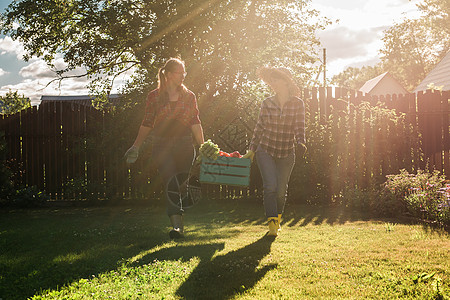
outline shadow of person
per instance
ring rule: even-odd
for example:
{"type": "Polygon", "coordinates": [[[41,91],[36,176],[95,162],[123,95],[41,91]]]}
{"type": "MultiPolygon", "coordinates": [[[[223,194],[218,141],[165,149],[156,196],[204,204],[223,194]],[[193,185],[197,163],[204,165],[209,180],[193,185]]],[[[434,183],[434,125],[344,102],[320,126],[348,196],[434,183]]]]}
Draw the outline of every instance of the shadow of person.
{"type": "Polygon", "coordinates": [[[131,265],[140,265],[144,264],[151,263],[156,260],[158,261],[175,260],[189,261],[191,258],[198,257],[202,261],[210,261],[213,256],[216,252],[224,249],[224,243],[216,243],[212,244],[208,244],[188,246],[178,246],[163,249],[153,253],[147,255],[131,265]]]}
{"type": "Polygon", "coordinates": [[[184,283],[177,289],[176,295],[186,299],[213,299],[218,300],[232,298],[236,293],[241,293],[251,288],[260,280],[264,277],[266,273],[277,266],[277,264],[271,264],[260,267],[260,261],[270,252],[271,244],[275,241],[273,237],[264,236],[255,242],[243,248],[233,251],[221,256],[218,256],[211,260],[201,260],[199,264],[184,283]]]}

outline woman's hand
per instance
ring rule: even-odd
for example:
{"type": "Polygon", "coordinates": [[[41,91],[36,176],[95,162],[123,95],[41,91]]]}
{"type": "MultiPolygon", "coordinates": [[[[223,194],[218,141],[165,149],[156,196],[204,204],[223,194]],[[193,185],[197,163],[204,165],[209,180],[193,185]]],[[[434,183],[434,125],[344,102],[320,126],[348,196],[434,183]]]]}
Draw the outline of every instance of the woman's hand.
{"type": "Polygon", "coordinates": [[[127,151],[124,156],[128,164],[134,164],[137,159],[139,155],[139,147],[132,145],[127,151]]]}
{"type": "Polygon", "coordinates": [[[246,154],[241,157],[243,158],[247,158],[251,160],[253,163],[254,155],[255,155],[254,151],[250,150],[249,151],[248,149],[246,154]]]}

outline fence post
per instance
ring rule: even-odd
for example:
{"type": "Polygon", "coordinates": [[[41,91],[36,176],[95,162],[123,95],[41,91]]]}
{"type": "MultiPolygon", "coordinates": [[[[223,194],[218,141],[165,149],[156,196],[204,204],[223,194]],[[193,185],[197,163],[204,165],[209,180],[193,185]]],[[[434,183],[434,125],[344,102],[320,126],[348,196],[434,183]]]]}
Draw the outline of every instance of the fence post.
{"type": "Polygon", "coordinates": [[[318,94],[318,89],[315,87],[314,86],[311,90],[311,106],[310,104],[311,110],[311,121],[313,121],[319,111],[319,104],[318,97],[317,92],[318,94]]]}
{"type": "Polygon", "coordinates": [[[441,109],[443,113],[442,119],[443,131],[443,150],[444,154],[443,167],[444,174],[448,177],[450,174],[450,157],[449,153],[450,147],[449,116],[450,112],[450,107],[449,103],[450,97],[450,91],[444,91],[442,95],[442,109],[441,109]]]}
{"type": "Polygon", "coordinates": [[[323,87],[319,87],[319,98],[320,114],[320,118],[321,122],[326,122],[327,118],[327,105],[326,101],[325,88],[323,87]]]}

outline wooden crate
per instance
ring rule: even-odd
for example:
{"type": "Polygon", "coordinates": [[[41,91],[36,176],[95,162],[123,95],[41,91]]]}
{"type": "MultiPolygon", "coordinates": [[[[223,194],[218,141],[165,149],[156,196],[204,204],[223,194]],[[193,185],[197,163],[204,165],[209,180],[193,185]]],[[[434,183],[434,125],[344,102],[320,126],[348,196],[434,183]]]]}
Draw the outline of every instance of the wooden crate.
{"type": "Polygon", "coordinates": [[[219,156],[216,161],[206,158],[202,158],[202,162],[200,168],[200,182],[205,183],[239,186],[249,186],[251,160],[244,158],[227,157],[219,156]]]}

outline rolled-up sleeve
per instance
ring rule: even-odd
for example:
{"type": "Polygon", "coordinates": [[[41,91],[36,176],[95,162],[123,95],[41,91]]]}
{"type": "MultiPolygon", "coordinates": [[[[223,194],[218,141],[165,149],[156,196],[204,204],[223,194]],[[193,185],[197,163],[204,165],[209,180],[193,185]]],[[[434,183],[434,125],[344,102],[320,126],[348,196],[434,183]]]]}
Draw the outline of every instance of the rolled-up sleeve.
{"type": "Polygon", "coordinates": [[[147,97],[147,101],[143,120],[141,124],[141,125],[146,127],[153,128],[155,123],[156,113],[156,106],[155,108],[156,101],[155,103],[156,97],[155,92],[150,92],[147,97]]]}

